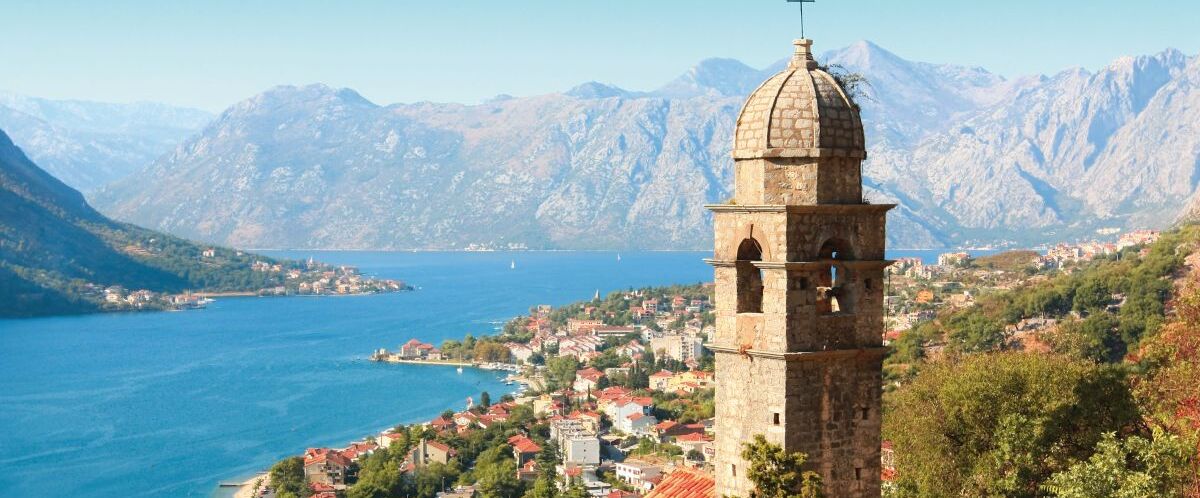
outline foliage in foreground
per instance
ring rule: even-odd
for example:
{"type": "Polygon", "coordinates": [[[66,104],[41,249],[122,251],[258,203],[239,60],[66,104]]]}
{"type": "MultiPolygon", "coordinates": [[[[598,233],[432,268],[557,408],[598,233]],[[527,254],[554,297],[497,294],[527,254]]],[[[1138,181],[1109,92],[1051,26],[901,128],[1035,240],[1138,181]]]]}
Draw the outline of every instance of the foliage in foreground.
{"type": "Polygon", "coordinates": [[[1090,456],[1105,433],[1134,431],[1140,427],[1139,413],[1122,372],[1118,368],[1050,355],[1016,353],[975,355],[929,363],[913,383],[890,398],[889,411],[884,418],[884,434],[896,445],[899,496],[988,496],[1039,497],[1042,486],[1053,475],[1090,456]]]}
{"type": "Polygon", "coordinates": [[[1045,486],[1045,490],[1061,498],[1091,498],[1096,497],[1129,498],[1182,496],[1190,468],[1189,461],[1193,448],[1181,438],[1157,429],[1150,438],[1131,436],[1123,440],[1118,439],[1114,433],[1106,433],[1097,446],[1097,450],[1087,461],[1078,463],[1064,471],[1053,475],[1045,486]]]}
{"type": "Polygon", "coordinates": [[[808,455],[801,453],[789,453],[780,446],[770,443],[761,435],[756,435],[753,441],[745,444],[741,456],[749,462],[747,476],[757,489],[751,492],[750,498],[819,498],[823,497],[821,477],[816,472],[802,470],[808,455]]]}
{"type": "Polygon", "coordinates": [[[304,498],[310,495],[311,491],[305,478],[302,457],[296,456],[287,458],[278,462],[272,466],[269,472],[272,487],[276,490],[276,497],[281,498],[304,498]]]}

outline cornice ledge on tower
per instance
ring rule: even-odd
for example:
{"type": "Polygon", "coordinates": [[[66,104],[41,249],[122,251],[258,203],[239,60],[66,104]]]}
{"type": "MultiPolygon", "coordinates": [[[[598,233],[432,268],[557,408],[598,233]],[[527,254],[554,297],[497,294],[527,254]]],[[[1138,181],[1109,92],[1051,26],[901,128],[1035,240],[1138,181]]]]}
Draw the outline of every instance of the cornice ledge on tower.
{"type": "Polygon", "coordinates": [[[865,159],[867,155],[866,151],[862,149],[832,148],[764,148],[742,149],[735,148],[732,153],[734,160],[742,159],[775,158],[829,158],[833,157],[844,158],[865,159]]]}
{"type": "Polygon", "coordinates": [[[895,260],[847,260],[824,259],[812,261],[783,262],[761,261],[752,262],[756,268],[766,269],[808,270],[819,269],[823,269],[833,265],[841,266],[850,269],[860,269],[864,270],[881,269],[893,264],[895,260]]]}
{"type": "MultiPolygon", "coordinates": [[[[763,269],[810,270],[824,269],[832,265],[836,265],[851,269],[866,270],[881,269],[893,264],[896,260],[853,260],[822,259],[811,261],[788,261],[784,262],[770,261],[753,261],[752,263],[756,268],[763,269]]],[[[702,261],[714,267],[731,267],[737,264],[738,260],[724,260],[708,258],[702,261]]]]}
{"type": "Polygon", "coordinates": [[[717,213],[777,213],[784,212],[800,214],[851,214],[885,212],[897,206],[896,204],[827,204],[793,205],[775,204],[761,205],[723,204],[705,204],[705,208],[717,213]]]}
{"type": "Polygon", "coordinates": [[[808,361],[861,356],[862,357],[883,357],[890,349],[886,347],[875,347],[818,351],[791,351],[787,352],[747,349],[737,346],[722,345],[713,343],[707,343],[703,345],[713,352],[738,354],[761,358],[789,361],[808,361]]]}

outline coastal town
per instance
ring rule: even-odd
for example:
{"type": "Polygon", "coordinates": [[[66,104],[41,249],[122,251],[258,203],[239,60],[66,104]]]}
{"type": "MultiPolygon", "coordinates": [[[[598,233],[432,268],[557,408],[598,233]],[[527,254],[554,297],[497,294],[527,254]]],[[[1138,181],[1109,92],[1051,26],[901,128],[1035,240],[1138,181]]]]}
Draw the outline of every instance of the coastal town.
{"type": "MultiPolygon", "coordinates": [[[[250,276],[249,280],[260,285],[240,285],[247,290],[227,291],[191,291],[176,293],[156,292],[146,289],[127,289],[123,286],[115,285],[105,287],[93,284],[83,284],[79,293],[85,298],[99,301],[104,311],[182,310],[203,308],[216,297],[229,296],[316,296],[372,294],[412,290],[411,286],[399,280],[385,279],[362,275],[356,267],[344,265],[332,265],[315,261],[311,258],[303,262],[254,260],[249,266],[250,276]]],[[[204,249],[200,256],[202,261],[216,258],[216,249],[204,249]]],[[[244,253],[237,251],[237,257],[243,257],[244,253]]]]}
{"type": "MultiPolygon", "coordinates": [[[[439,363],[451,368],[482,368],[507,372],[513,390],[493,402],[485,392],[461,411],[449,411],[421,424],[393,427],[342,448],[310,448],[299,458],[304,480],[312,497],[328,498],[361,485],[359,472],[371,455],[385,449],[402,473],[415,479],[424,470],[453,468],[465,473],[471,460],[478,475],[479,455],[467,442],[475,438],[498,441],[502,437],[513,466],[507,480],[535,487],[540,479],[559,493],[573,489],[587,496],[632,497],[649,491],[676,467],[702,467],[712,460],[713,372],[712,356],[701,346],[713,332],[712,284],[623,291],[566,306],[536,305],[527,314],[508,321],[499,335],[445,342],[439,346],[412,339],[393,350],[379,349],[370,356],[373,361],[398,363],[439,363]]],[[[472,496],[478,483],[463,482],[437,489],[438,496],[472,496]]],[[[243,487],[250,497],[273,489],[271,472],[243,487]]]]}
{"type": "MultiPolygon", "coordinates": [[[[902,333],[920,324],[934,319],[941,313],[974,306],[979,295],[1015,289],[1025,285],[1045,281],[1057,273],[1069,273],[1098,258],[1113,256],[1130,247],[1146,247],[1158,240],[1161,232],[1153,230],[1133,230],[1120,235],[1115,242],[1090,241],[1058,244],[1041,253],[1034,251],[1010,251],[979,257],[961,251],[939,254],[935,264],[927,264],[919,258],[907,257],[899,258],[886,269],[887,287],[885,298],[885,343],[899,338],[902,333]]],[[[1033,319],[1013,327],[1013,332],[1021,332],[1017,338],[1032,336],[1027,332],[1053,325],[1054,321],[1033,319]]]]}
{"type": "MultiPolygon", "coordinates": [[[[503,371],[512,390],[494,402],[486,392],[459,411],[449,410],[425,422],[391,427],[340,448],[310,448],[296,458],[289,478],[281,465],[243,484],[240,496],[268,496],[280,488],[273,481],[301,482],[303,495],[324,498],[364,496],[362,480],[374,481],[372,457],[396,466],[396,483],[417,496],[462,497],[495,495],[489,487],[549,487],[552,496],[641,497],[658,486],[675,471],[711,473],[714,455],[713,392],[715,381],[712,354],[704,348],[714,334],[713,283],[622,291],[559,307],[542,304],[507,322],[499,334],[445,341],[439,346],[413,338],[391,350],[381,347],[369,359],[385,363],[419,363],[503,371]],[[491,473],[499,465],[500,482],[480,480],[480,466],[491,473]],[[439,476],[436,486],[429,484],[428,472],[439,476]]],[[[978,297],[1044,281],[1056,274],[1070,274],[1096,258],[1112,257],[1129,247],[1145,247],[1159,239],[1158,231],[1139,230],[1122,235],[1115,243],[1062,244],[1045,252],[1013,251],[976,257],[967,252],[947,252],[928,262],[915,258],[899,258],[887,271],[885,343],[899,339],[910,330],[945,313],[974,306],[978,297]]],[[[892,442],[885,440],[881,452],[882,479],[886,488],[895,477],[892,442]]],[[[1037,337],[1018,326],[1010,326],[1010,335],[1037,337]]]]}

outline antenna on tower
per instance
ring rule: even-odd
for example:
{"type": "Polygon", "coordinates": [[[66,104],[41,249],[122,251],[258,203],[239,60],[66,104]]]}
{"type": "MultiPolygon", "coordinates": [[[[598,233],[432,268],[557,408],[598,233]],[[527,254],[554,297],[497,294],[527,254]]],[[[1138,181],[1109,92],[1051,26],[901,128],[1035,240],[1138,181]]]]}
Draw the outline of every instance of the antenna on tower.
{"type": "Polygon", "coordinates": [[[804,21],[804,16],[803,3],[815,3],[815,0],[785,0],[789,3],[799,3],[800,7],[801,33],[801,38],[805,38],[804,21]]]}

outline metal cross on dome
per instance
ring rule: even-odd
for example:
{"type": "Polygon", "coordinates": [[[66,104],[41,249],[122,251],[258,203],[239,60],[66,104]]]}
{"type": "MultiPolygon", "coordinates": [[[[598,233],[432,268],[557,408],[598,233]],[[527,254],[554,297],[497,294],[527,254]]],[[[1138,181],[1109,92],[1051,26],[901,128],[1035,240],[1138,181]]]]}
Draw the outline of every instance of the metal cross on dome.
{"type": "Polygon", "coordinates": [[[804,16],[803,3],[815,3],[816,0],[785,0],[789,3],[799,3],[800,5],[801,34],[801,38],[805,38],[804,29],[804,16]]]}

